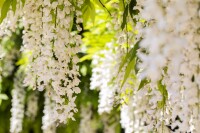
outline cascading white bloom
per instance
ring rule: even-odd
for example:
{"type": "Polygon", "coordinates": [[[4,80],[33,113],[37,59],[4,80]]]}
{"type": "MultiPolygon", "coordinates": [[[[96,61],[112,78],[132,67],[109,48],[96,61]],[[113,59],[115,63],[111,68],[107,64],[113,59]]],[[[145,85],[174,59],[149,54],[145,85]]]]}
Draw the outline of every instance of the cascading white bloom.
{"type": "Polygon", "coordinates": [[[44,116],[42,118],[42,129],[44,133],[56,133],[56,124],[53,117],[54,116],[53,112],[54,114],[55,103],[56,102],[52,101],[49,95],[50,92],[49,91],[53,88],[48,87],[48,89],[47,87],[44,95],[45,99],[44,104],[44,111],[43,109],[44,116]]]}
{"type": "Polygon", "coordinates": [[[68,117],[73,119],[73,113],[77,111],[75,103],[76,96],[74,96],[74,92],[76,94],[80,93],[80,90],[78,86],[79,82],[80,82],[78,78],[79,74],[79,68],[77,64],[79,61],[77,54],[79,51],[79,46],[81,43],[81,36],[76,33],[78,32],[72,30],[72,25],[74,22],[74,13],[76,14],[76,18],[77,28],[80,32],[81,28],[77,26],[82,23],[81,12],[72,5],[77,4],[79,8],[80,8],[84,1],[80,0],[72,4],[70,1],[61,0],[57,1],[45,0],[26,0],[23,8],[21,0],[17,0],[16,10],[15,13],[11,10],[8,11],[8,14],[1,25],[0,34],[1,36],[10,34],[18,26],[17,24],[20,20],[20,16],[24,27],[23,34],[23,47],[20,49],[24,52],[28,52],[32,54],[29,58],[29,63],[26,72],[26,77],[24,81],[25,85],[29,86],[40,91],[42,91],[47,85],[51,84],[52,88],[51,92],[53,95],[51,99],[55,101],[56,105],[54,109],[54,121],[57,121],[61,123],[66,123],[68,117]],[[67,102],[66,100],[65,96],[67,96],[67,102]]]}
{"type": "MultiPolygon", "coordinates": [[[[137,132],[135,133],[144,132],[144,120],[143,122],[144,117],[143,113],[145,113],[145,109],[147,109],[147,106],[144,104],[147,104],[147,98],[141,96],[142,93],[137,91],[138,86],[138,82],[137,79],[132,79],[134,78],[129,77],[128,81],[125,83],[123,91],[121,91],[122,95],[122,100],[123,98],[125,102],[122,103],[120,110],[121,111],[120,116],[121,120],[120,121],[122,128],[126,129],[125,130],[125,133],[130,133],[137,132]],[[129,83],[130,81],[131,83],[131,84],[129,83]]],[[[145,96],[145,93],[144,94],[145,96]]]]}
{"type": "Polygon", "coordinates": [[[1,59],[5,56],[5,52],[2,46],[0,44],[0,60],[3,60],[1,59]]]}
{"type": "MultiPolygon", "coordinates": [[[[159,80],[163,79],[162,84],[165,84],[168,95],[167,103],[166,104],[161,111],[161,113],[157,113],[158,107],[156,107],[157,101],[161,100],[156,100],[162,93],[160,90],[160,94],[152,96],[150,101],[155,102],[155,108],[151,111],[151,115],[155,116],[154,120],[162,126],[164,120],[164,125],[169,125],[171,120],[171,129],[178,127],[177,132],[189,132],[198,131],[198,127],[193,123],[197,122],[199,117],[197,112],[199,99],[198,96],[199,86],[198,88],[199,81],[195,78],[200,76],[198,71],[199,65],[199,49],[198,28],[199,27],[198,8],[199,2],[196,0],[188,0],[166,1],[156,1],[148,0],[146,1],[142,1],[142,5],[144,6],[144,10],[141,10],[141,16],[146,19],[149,24],[143,31],[143,39],[140,46],[147,51],[142,51],[138,54],[142,62],[139,66],[143,71],[140,76],[143,78],[146,77],[151,80],[150,87],[153,90],[150,92],[156,94],[157,89],[155,89],[159,80]],[[163,119],[158,119],[161,117],[163,119]]],[[[150,130],[154,128],[158,129],[159,127],[154,124],[150,130]]]]}
{"type": "Polygon", "coordinates": [[[114,44],[109,43],[108,45],[109,49],[100,51],[96,54],[93,57],[92,65],[93,65],[91,81],[91,85],[90,89],[97,89],[97,87],[100,91],[99,98],[99,104],[98,111],[101,115],[104,111],[108,113],[112,110],[114,102],[115,93],[118,88],[118,85],[113,83],[114,79],[117,74],[117,69],[115,69],[116,59],[116,52],[113,46],[112,45],[114,44]]]}
{"type": "Polygon", "coordinates": [[[25,114],[30,118],[33,120],[34,120],[37,114],[38,110],[38,93],[36,92],[34,92],[30,94],[27,99],[27,106],[25,114]]]}
{"type": "Polygon", "coordinates": [[[124,106],[123,104],[121,108],[121,112],[120,116],[121,118],[120,122],[122,127],[123,128],[125,129],[125,133],[132,133],[134,130],[134,123],[135,125],[134,120],[134,112],[133,107],[132,107],[129,105],[124,104],[124,106]]]}
{"type": "Polygon", "coordinates": [[[0,34],[1,38],[3,36],[11,36],[12,32],[16,32],[15,31],[17,28],[20,22],[20,17],[21,17],[23,13],[21,9],[22,9],[22,4],[21,0],[16,0],[16,8],[15,12],[13,8],[13,10],[9,10],[5,19],[4,19],[0,25],[0,34]]]}
{"type": "MultiPolygon", "coordinates": [[[[68,117],[74,120],[73,113],[77,111],[75,103],[76,96],[72,95],[80,93],[80,89],[78,87],[79,82],[80,82],[78,78],[79,74],[79,68],[77,64],[79,61],[77,54],[79,51],[79,46],[81,43],[81,36],[71,29],[71,25],[73,24],[73,15],[75,8],[70,1],[66,1],[62,0],[58,1],[45,0],[41,0],[33,1],[29,0],[25,2],[24,11],[24,19],[23,17],[24,31],[23,39],[24,47],[21,49],[24,51],[30,51],[32,54],[29,61],[30,61],[27,71],[27,76],[25,80],[25,84],[30,86],[40,91],[44,90],[46,86],[51,85],[52,87],[50,91],[52,95],[49,96],[55,101],[56,105],[54,109],[54,115],[55,121],[62,123],[66,123],[68,117]],[[67,99],[63,98],[67,95],[67,99]]],[[[81,23],[81,18],[77,18],[77,23],[81,23]]],[[[80,11],[77,11],[77,16],[81,17],[80,11]]],[[[79,6],[82,4],[79,2],[79,6]]]]}
{"type": "Polygon", "coordinates": [[[179,74],[174,83],[174,71],[170,66],[169,73],[169,79],[168,84],[171,90],[173,89],[177,91],[179,88],[179,93],[176,94],[182,95],[181,96],[181,100],[177,101],[177,97],[173,97],[173,92],[171,102],[173,102],[172,107],[173,116],[177,116],[178,116],[180,120],[178,121],[174,119],[174,117],[172,119],[174,122],[173,126],[178,126],[179,128],[175,131],[186,132],[184,131],[193,132],[198,132],[199,130],[199,126],[197,126],[199,122],[199,82],[198,78],[200,74],[198,69],[199,69],[200,64],[199,63],[200,59],[199,54],[200,53],[199,48],[200,43],[198,30],[200,25],[199,24],[199,20],[200,22],[198,11],[199,13],[199,1],[195,0],[187,0],[183,2],[182,1],[173,3],[170,3],[169,9],[168,10],[169,14],[168,17],[174,17],[179,18],[180,22],[179,20],[174,27],[176,27],[176,31],[181,37],[185,38],[187,43],[187,47],[182,51],[184,55],[183,61],[180,66],[179,74]],[[182,3],[182,6],[186,9],[184,10],[180,10],[174,14],[170,13],[170,9],[179,7],[180,3],[182,3]],[[176,87],[178,82],[179,87],[176,87]]]}
{"type": "Polygon", "coordinates": [[[22,125],[24,116],[25,100],[25,89],[23,85],[23,80],[24,74],[20,71],[22,70],[18,70],[18,71],[15,76],[14,81],[14,86],[12,92],[12,107],[11,109],[10,130],[11,133],[19,133],[21,132],[23,128],[22,125]]]}
{"type": "Polygon", "coordinates": [[[118,119],[119,119],[117,114],[116,116],[116,114],[111,116],[107,114],[103,114],[105,115],[102,115],[101,119],[103,123],[104,126],[103,131],[105,133],[116,133],[116,128],[119,123],[118,124],[118,119]]]}
{"type": "Polygon", "coordinates": [[[19,53],[15,48],[10,51],[8,52],[5,52],[5,54],[2,60],[0,60],[0,66],[2,70],[2,74],[1,75],[5,77],[10,76],[12,73],[14,69],[14,65],[15,61],[19,55],[19,53]]]}
{"type": "MultiPolygon", "coordinates": [[[[31,0],[27,0],[25,4],[23,9],[24,11],[24,15],[22,19],[23,24],[24,28],[23,33],[23,45],[22,50],[26,52],[30,52],[30,49],[32,54],[29,58],[30,62],[28,65],[28,69],[26,71],[25,85],[31,86],[34,90],[36,87],[36,76],[40,71],[37,71],[38,73],[34,73],[32,72],[33,66],[37,67],[34,69],[40,68],[44,71],[46,70],[41,66],[42,64],[40,66],[36,64],[36,58],[39,57],[40,53],[40,45],[43,45],[41,44],[42,28],[42,19],[41,21],[42,15],[42,11],[38,9],[42,3],[43,2],[38,0],[37,2],[31,0]]],[[[47,48],[46,51],[48,50],[47,48]]]]}
{"type": "Polygon", "coordinates": [[[97,128],[95,125],[95,121],[92,120],[92,113],[93,113],[91,109],[91,106],[88,106],[84,107],[86,106],[81,106],[81,119],[79,129],[79,133],[95,133],[97,128]]]}

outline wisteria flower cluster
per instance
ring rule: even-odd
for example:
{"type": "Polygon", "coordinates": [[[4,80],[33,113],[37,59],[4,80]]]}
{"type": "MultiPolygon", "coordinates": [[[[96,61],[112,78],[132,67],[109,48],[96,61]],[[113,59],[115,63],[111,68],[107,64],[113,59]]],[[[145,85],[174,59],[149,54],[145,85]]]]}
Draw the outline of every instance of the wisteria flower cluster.
{"type": "MultiPolygon", "coordinates": [[[[73,94],[80,93],[80,89],[77,87],[80,82],[78,78],[79,74],[79,68],[77,64],[79,60],[77,54],[79,51],[79,46],[81,43],[81,37],[72,27],[74,19],[72,14],[76,13],[77,19],[77,25],[82,22],[81,13],[78,9],[74,7],[72,2],[63,0],[56,1],[46,0],[28,0],[24,3],[20,2],[22,1],[17,1],[16,10],[14,13],[12,10],[10,10],[1,25],[1,36],[11,34],[9,33],[15,30],[18,24],[23,25],[23,46],[21,49],[23,52],[30,53],[29,62],[27,66],[26,75],[24,82],[25,86],[29,86],[40,91],[44,90],[47,86],[51,86],[51,89],[49,89],[49,95],[56,104],[54,110],[54,121],[61,123],[66,123],[68,117],[73,119],[73,112],[77,112],[76,106],[74,102],[76,98],[73,94]]],[[[80,8],[83,2],[77,0],[79,8],[80,8]]]]}
{"type": "MultiPolygon", "coordinates": [[[[18,27],[23,27],[21,52],[28,54],[28,62],[24,64],[25,69],[22,70],[18,62],[15,64],[14,60],[18,60],[19,56],[19,52],[14,49],[7,53],[0,44],[0,83],[2,76],[7,77],[16,70],[12,94],[11,124],[10,129],[10,133],[17,133],[22,131],[22,126],[24,114],[33,120],[35,119],[38,111],[38,92],[30,94],[27,100],[27,107],[25,106],[26,92],[26,87],[32,88],[33,90],[44,91],[44,106],[42,122],[42,129],[44,133],[56,133],[57,127],[60,123],[66,124],[70,118],[75,122],[74,113],[78,112],[78,108],[75,102],[77,96],[81,91],[79,87],[80,80],[79,65],[79,59],[78,55],[81,51],[82,37],[90,30],[85,30],[83,17],[87,19],[91,17],[95,23],[94,13],[96,6],[92,3],[97,3],[101,7],[109,14],[112,19],[111,22],[102,22],[106,24],[105,31],[117,35],[105,43],[103,48],[92,55],[92,74],[90,80],[90,90],[99,90],[98,112],[102,117],[103,124],[105,133],[114,133],[117,123],[109,124],[109,117],[103,117],[111,115],[113,110],[120,112],[120,124],[126,133],[156,132],[160,133],[177,132],[188,132],[195,133],[200,131],[200,97],[200,0],[129,0],[109,1],[105,3],[111,5],[108,9],[102,1],[78,0],[15,0],[14,2],[10,0],[6,0],[10,5],[6,8],[2,8],[1,12],[8,10],[5,17],[0,25],[0,42],[4,36],[11,36],[18,27]],[[87,12],[89,16],[83,16],[87,12]],[[114,109],[117,104],[118,109],[114,109]]],[[[93,114],[91,106],[81,106],[81,110],[80,133],[95,132],[97,128],[93,125],[92,116],[93,114]]]]}
{"type": "Polygon", "coordinates": [[[11,115],[10,124],[11,122],[10,131],[12,133],[18,133],[22,131],[22,127],[24,115],[25,105],[25,96],[26,94],[25,87],[23,87],[23,79],[24,75],[22,71],[20,70],[16,73],[14,81],[14,87],[12,91],[12,104],[11,115]]]}
{"type": "MultiPolygon", "coordinates": [[[[133,8],[140,10],[140,13],[134,17],[138,20],[135,28],[140,32],[135,37],[135,41],[143,38],[140,44],[139,43],[140,48],[137,55],[139,60],[135,66],[140,70],[136,75],[136,73],[130,74],[129,78],[136,76],[136,79],[127,80],[124,86],[120,89],[120,85],[116,86],[114,90],[120,90],[117,97],[110,97],[108,101],[116,101],[113,99],[123,98],[125,95],[125,101],[121,108],[121,123],[127,133],[138,132],[146,132],[150,131],[161,132],[170,132],[170,130],[178,132],[196,132],[200,130],[197,124],[199,120],[199,58],[199,28],[199,3],[197,0],[171,1],[157,1],[148,0],[144,1],[137,1],[137,5],[133,8]],[[129,92],[127,91],[131,88],[129,92]]],[[[106,70],[113,69],[113,66],[106,66],[106,63],[95,61],[99,58],[99,61],[104,60],[108,61],[108,57],[109,51],[106,51],[100,58],[95,56],[93,62],[100,65],[94,66],[93,71],[98,73],[97,76],[92,77],[92,82],[96,77],[99,82],[91,85],[91,88],[96,87],[100,87],[100,99],[108,95],[112,91],[114,87],[108,86],[107,92],[101,93],[106,88],[100,83],[106,83],[104,80],[105,75],[101,74],[106,70]],[[104,68],[101,66],[105,65],[104,68]]],[[[119,34],[122,38],[126,38],[126,33],[119,34]]],[[[118,74],[119,78],[125,75],[122,73],[122,75],[118,74]]],[[[118,42],[126,42],[122,39],[118,42]]],[[[117,74],[112,71],[110,74],[117,74]]],[[[108,105],[110,113],[111,108],[108,105]]],[[[113,78],[105,80],[109,81],[113,78]]],[[[111,61],[116,61],[116,58],[111,61]]],[[[122,69],[121,72],[126,71],[122,69]]],[[[97,75],[94,72],[93,75],[97,75]]]]}

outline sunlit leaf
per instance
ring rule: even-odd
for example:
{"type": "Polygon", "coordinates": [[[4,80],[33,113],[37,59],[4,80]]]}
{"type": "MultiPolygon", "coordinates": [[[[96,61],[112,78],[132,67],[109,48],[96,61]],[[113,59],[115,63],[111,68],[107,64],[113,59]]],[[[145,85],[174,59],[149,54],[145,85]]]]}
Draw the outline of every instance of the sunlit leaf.
{"type": "Polygon", "coordinates": [[[138,91],[144,87],[144,86],[150,82],[150,81],[145,78],[143,79],[142,79],[139,85],[138,90],[138,91]]]}
{"type": "Polygon", "coordinates": [[[85,26],[89,18],[91,18],[91,19],[94,24],[96,12],[95,11],[95,7],[93,3],[89,0],[85,0],[84,4],[83,5],[82,10],[84,23],[85,26]]]}
{"type": "Polygon", "coordinates": [[[126,5],[123,15],[123,20],[121,26],[122,31],[125,27],[125,26],[127,23],[128,9],[128,5],[126,5]]]}
{"type": "Polygon", "coordinates": [[[3,5],[1,11],[0,23],[2,23],[2,22],[7,15],[7,14],[9,10],[10,5],[11,6],[12,1],[10,0],[6,0],[3,5]]]}
{"type": "Polygon", "coordinates": [[[95,3],[101,8],[107,11],[111,17],[111,14],[104,4],[101,0],[94,0],[95,3]]]}
{"type": "Polygon", "coordinates": [[[17,0],[12,0],[12,4],[11,4],[13,12],[15,13],[16,10],[17,0]]]}
{"type": "Polygon", "coordinates": [[[81,58],[80,57],[80,62],[82,62],[86,60],[91,60],[92,59],[92,55],[90,54],[88,55],[86,55],[81,58]]]}
{"type": "Polygon", "coordinates": [[[23,7],[24,5],[26,0],[21,0],[23,7]]]}
{"type": "Polygon", "coordinates": [[[122,12],[124,9],[125,5],[124,4],[124,0],[119,0],[119,8],[122,12]]]}
{"type": "Polygon", "coordinates": [[[0,9],[1,9],[5,0],[0,0],[0,9]]]}
{"type": "Polygon", "coordinates": [[[126,68],[124,77],[123,81],[121,85],[122,88],[124,84],[128,78],[132,71],[135,65],[135,59],[134,59],[132,60],[131,60],[127,66],[127,68],[126,68]]]}
{"type": "Polygon", "coordinates": [[[8,96],[5,94],[0,94],[0,99],[3,100],[8,100],[8,96]]]}
{"type": "Polygon", "coordinates": [[[120,65],[118,72],[119,73],[124,66],[128,61],[133,60],[134,57],[135,59],[137,51],[139,47],[139,42],[137,42],[132,49],[128,52],[120,65]]]}
{"type": "Polygon", "coordinates": [[[162,84],[162,80],[159,80],[157,83],[158,90],[159,90],[162,96],[162,101],[159,101],[158,104],[158,108],[163,108],[165,106],[167,98],[168,98],[168,93],[166,89],[166,85],[164,85],[162,84]]]}

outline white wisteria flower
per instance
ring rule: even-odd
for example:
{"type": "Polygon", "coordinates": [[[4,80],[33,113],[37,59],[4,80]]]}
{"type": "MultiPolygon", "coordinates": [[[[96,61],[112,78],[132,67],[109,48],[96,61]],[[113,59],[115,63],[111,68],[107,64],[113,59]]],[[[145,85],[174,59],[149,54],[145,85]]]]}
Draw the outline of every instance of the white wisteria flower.
{"type": "Polygon", "coordinates": [[[22,50],[31,52],[32,55],[30,56],[29,63],[27,69],[27,75],[25,80],[25,84],[30,86],[35,89],[42,91],[49,85],[51,86],[50,97],[54,101],[56,105],[54,109],[54,121],[61,123],[66,123],[68,118],[74,119],[72,114],[77,111],[75,103],[76,96],[73,95],[80,93],[80,89],[78,86],[80,80],[78,79],[79,75],[79,68],[77,64],[79,61],[77,54],[80,50],[79,51],[79,46],[81,43],[81,37],[76,31],[72,31],[71,26],[73,22],[73,14],[74,10],[77,14],[78,19],[78,23],[81,22],[81,15],[78,10],[76,12],[73,5],[69,1],[61,0],[52,2],[51,0],[40,0],[36,1],[28,0],[25,4],[24,9],[23,26],[24,24],[23,39],[23,46],[22,50]],[[66,98],[62,98],[66,96],[66,98]]]}
{"type": "Polygon", "coordinates": [[[11,121],[10,128],[10,132],[13,133],[20,133],[22,131],[23,127],[22,127],[24,115],[25,103],[25,97],[26,93],[25,88],[23,85],[23,79],[24,75],[22,71],[20,70],[19,69],[15,76],[14,81],[14,86],[12,92],[12,103],[11,114],[10,123],[11,121]]]}
{"type": "Polygon", "coordinates": [[[34,120],[36,116],[38,111],[38,107],[39,105],[38,104],[39,96],[38,92],[34,92],[30,94],[27,99],[27,106],[25,114],[30,118],[33,120],[34,120]]]}

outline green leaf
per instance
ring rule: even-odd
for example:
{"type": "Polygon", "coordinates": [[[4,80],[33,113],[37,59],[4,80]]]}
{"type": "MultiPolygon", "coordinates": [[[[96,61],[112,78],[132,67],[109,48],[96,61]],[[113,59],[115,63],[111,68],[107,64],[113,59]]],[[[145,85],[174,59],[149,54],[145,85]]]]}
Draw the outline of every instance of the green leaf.
{"type": "Polygon", "coordinates": [[[122,12],[124,10],[125,4],[124,6],[124,1],[123,0],[119,0],[119,8],[122,12]]]}
{"type": "Polygon", "coordinates": [[[139,45],[140,41],[139,41],[134,45],[133,50],[130,57],[131,60],[136,57],[137,51],[139,49],[139,45]]]}
{"type": "Polygon", "coordinates": [[[124,66],[128,61],[132,52],[132,48],[126,55],[122,62],[121,62],[118,72],[119,73],[124,66]]]}
{"type": "Polygon", "coordinates": [[[150,81],[145,78],[143,79],[142,79],[139,85],[138,91],[142,88],[147,84],[150,82],[150,81]]]}
{"type": "Polygon", "coordinates": [[[95,21],[95,15],[96,15],[95,11],[95,7],[93,3],[89,0],[85,0],[85,1],[83,5],[82,10],[84,23],[85,26],[89,18],[89,16],[94,24],[95,21]]]}
{"type": "Polygon", "coordinates": [[[124,77],[123,81],[121,85],[121,89],[128,78],[133,69],[135,65],[135,59],[132,60],[131,60],[127,66],[127,68],[126,68],[124,77]]]}
{"type": "Polygon", "coordinates": [[[168,98],[168,93],[166,89],[166,85],[163,85],[162,83],[162,79],[158,81],[157,84],[158,89],[162,95],[162,101],[159,101],[158,104],[158,108],[163,108],[165,106],[166,102],[166,101],[168,98]]]}
{"type": "Polygon", "coordinates": [[[134,46],[126,55],[124,59],[120,65],[118,72],[118,74],[127,62],[133,60],[133,58],[135,58],[137,53],[137,49],[138,51],[140,41],[138,42],[137,42],[134,46]]]}
{"type": "Polygon", "coordinates": [[[162,84],[162,80],[159,80],[157,84],[158,89],[165,98],[169,97],[168,96],[167,90],[166,89],[166,85],[164,85],[162,84]]]}
{"type": "Polygon", "coordinates": [[[9,10],[10,5],[11,6],[12,1],[10,0],[6,0],[3,5],[1,11],[0,23],[2,23],[2,22],[7,15],[7,14],[9,10]]]}
{"type": "Polygon", "coordinates": [[[127,23],[128,9],[128,5],[126,5],[123,15],[123,20],[121,26],[122,31],[125,27],[125,26],[127,23]]]}
{"type": "MultiPolygon", "coordinates": [[[[53,10],[51,10],[50,13],[52,17],[52,22],[55,26],[56,28],[56,21],[57,15],[57,11],[53,10]]],[[[56,10],[57,10],[57,9],[56,8],[56,10]]]]}
{"type": "Polygon", "coordinates": [[[12,6],[11,4],[13,12],[15,13],[16,11],[17,0],[12,0],[12,6]]]}
{"type": "Polygon", "coordinates": [[[105,6],[102,2],[101,0],[94,0],[94,3],[98,5],[100,8],[104,9],[104,5],[105,6]]]}
{"type": "Polygon", "coordinates": [[[22,4],[23,7],[24,5],[26,0],[21,0],[22,4]]]}
{"type": "Polygon", "coordinates": [[[165,106],[165,103],[162,101],[158,101],[157,104],[158,108],[161,109],[165,106]]]}
{"type": "Polygon", "coordinates": [[[81,58],[80,57],[80,62],[82,62],[86,60],[91,60],[92,59],[92,55],[91,54],[87,54],[89,55],[86,55],[81,58]]]}
{"type": "Polygon", "coordinates": [[[3,5],[5,0],[0,0],[0,9],[1,9],[3,5]]]}
{"type": "Polygon", "coordinates": [[[134,22],[136,23],[137,21],[133,16],[138,14],[139,12],[139,10],[137,9],[132,9],[136,6],[137,2],[136,0],[131,0],[129,4],[129,13],[134,22]]]}
{"type": "Polygon", "coordinates": [[[137,2],[136,0],[131,0],[129,4],[129,12],[131,12],[135,6],[136,6],[137,2]]]}
{"type": "Polygon", "coordinates": [[[129,4],[129,12],[132,19],[134,19],[133,16],[133,15],[137,15],[139,12],[140,11],[136,9],[132,9],[136,6],[137,2],[136,0],[131,0],[129,4]]]}
{"type": "Polygon", "coordinates": [[[95,3],[101,8],[107,11],[111,17],[111,14],[107,8],[106,7],[101,0],[94,0],[95,3]]]}
{"type": "Polygon", "coordinates": [[[0,94],[0,99],[3,100],[8,100],[8,96],[5,94],[0,94]]]}

